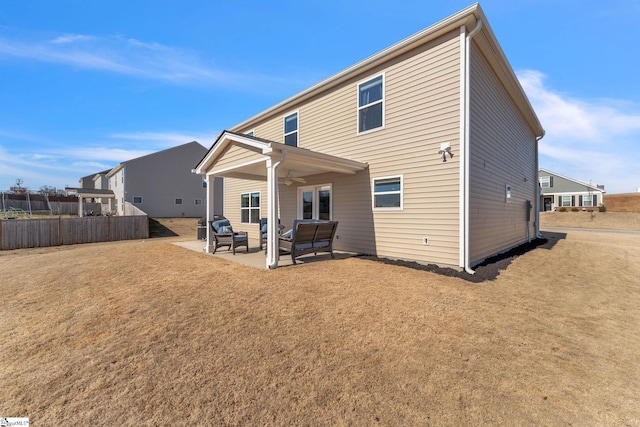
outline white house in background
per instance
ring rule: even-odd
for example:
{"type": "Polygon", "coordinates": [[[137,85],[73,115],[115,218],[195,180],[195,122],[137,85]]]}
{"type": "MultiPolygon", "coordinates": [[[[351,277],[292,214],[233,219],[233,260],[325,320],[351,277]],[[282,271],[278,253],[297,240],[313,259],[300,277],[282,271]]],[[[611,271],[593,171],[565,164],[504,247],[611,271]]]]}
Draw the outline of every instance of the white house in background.
{"type": "Polygon", "coordinates": [[[118,215],[125,215],[126,205],[130,204],[141,210],[151,217],[204,217],[206,210],[206,181],[191,172],[193,165],[199,161],[207,152],[206,148],[195,141],[123,162],[112,169],[106,174],[108,181],[108,188],[115,194],[115,209],[118,215]]]}
{"type": "MultiPolygon", "coordinates": [[[[289,229],[296,218],[329,219],[339,222],[334,249],[463,268],[469,272],[484,259],[537,237],[538,167],[538,141],[545,133],[479,5],[474,4],[256,115],[222,132],[194,171],[208,179],[224,176],[224,215],[237,230],[245,230],[258,242],[260,217],[269,217],[266,266],[275,269],[279,258],[276,217],[289,229]]],[[[218,196],[211,187],[208,196],[208,220],[213,220],[218,196]]],[[[213,242],[209,234],[207,248],[211,253],[213,242]]]]}
{"type": "Polygon", "coordinates": [[[540,199],[540,210],[543,212],[556,210],[561,207],[570,208],[576,207],[580,209],[586,209],[599,206],[603,204],[605,191],[603,185],[594,185],[583,182],[557,174],[546,169],[541,168],[539,171],[539,180],[541,192],[540,199]]]}

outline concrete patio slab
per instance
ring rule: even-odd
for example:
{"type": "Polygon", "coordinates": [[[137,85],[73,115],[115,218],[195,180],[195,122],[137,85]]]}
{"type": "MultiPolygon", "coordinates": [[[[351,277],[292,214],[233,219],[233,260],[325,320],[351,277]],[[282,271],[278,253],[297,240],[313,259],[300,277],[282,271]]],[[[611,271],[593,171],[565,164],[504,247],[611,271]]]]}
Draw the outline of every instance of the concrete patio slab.
{"type": "MultiPolygon", "coordinates": [[[[234,256],[231,251],[220,249],[210,256],[216,257],[240,264],[260,269],[266,269],[266,255],[264,251],[259,249],[259,243],[250,241],[248,254],[243,247],[238,250],[234,256]]],[[[202,240],[189,240],[191,241],[174,242],[174,244],[196,252],[205,253],[206,242],[202,240]]],[[[297,258],[296,261],[298,265],[329,260],[332,260],[329,254],[324,253],[316,256],[311,254],[297,258]]],[[[278,267],[294,266],[289,254],[284,254],[279,257],[278,267]]],[[[334,251],[335,259],[341,259],[356,256],[356,253],[339,251],[334,251]]]]}

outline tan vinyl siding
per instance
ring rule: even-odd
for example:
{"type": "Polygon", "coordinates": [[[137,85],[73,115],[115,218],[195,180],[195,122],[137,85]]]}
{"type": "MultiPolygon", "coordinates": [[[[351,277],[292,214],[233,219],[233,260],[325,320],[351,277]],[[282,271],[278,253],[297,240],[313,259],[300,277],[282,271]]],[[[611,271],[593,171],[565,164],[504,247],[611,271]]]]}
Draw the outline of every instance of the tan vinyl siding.
{"type": "Polygon", "coordinates": [[[217,159],[214,170],[221,170],[225,168],[252,161],[263,159],[266,161],[266,157],[263,155],[250,150],[247,147],[231,146],[217,159]]]}
{"type": "MultiPolygon", "coordinates": [[[[457,29],[380,66],[374,71],[359,75],[327,92],[300,105],[293,105],[286,112],[299,110],[299,147],[368,163],[370,168],[353,176],[333,174],[329,177],[316,177],[310,182],[333,183],[333,219],[340,221],[336,248],[397,258],[457,266],[459,261],[459,201],[459,156],[444,162],[438,153],[441,143],[450,142],[454,155],[459,153],[460,66],[459,37],[457,29]],[[384,72],[385,89],[384,100],[385,128],[357,135],[357,84],[384,72]],[[372,211],[372,179],[403,174],[404,190],[404,210],[393,212],[372,211]],[[428,247],[423,244],[422,237],[431,239],[428,247]]],[[[233,129],[239,132],[255,129],[255,136],[283,142],[282,114],[268,118],[260,122],[248,123],[246,129],[233,129]]],[[[282,191],[280,201],[286,227],[296,215],[297,194],[294,185],[282,191]]],[[[227,187],[224,195],[235,199],[237,190],[227,187]]],[[[255,188],[257,184],[249,182],[247,188],[255,188]]]]}
{"type": "Polygon", "coordinates": [[[510,248],[526,241],[528,237],[534,237],[533,220],[536,214],[531,211],[531,222],[526,222],[525,201],[529,200],[535,205],[537,178],[535,151],[535,135],[517,109],[513,101],[493,73],[486,59],[474,46],[472,50],[471,83],[470,201],[470,257],[472,264],[487,257],[510,248]],[[509,203],[505,203],[505,184],[511,185],[511,199],[509,203]]]}

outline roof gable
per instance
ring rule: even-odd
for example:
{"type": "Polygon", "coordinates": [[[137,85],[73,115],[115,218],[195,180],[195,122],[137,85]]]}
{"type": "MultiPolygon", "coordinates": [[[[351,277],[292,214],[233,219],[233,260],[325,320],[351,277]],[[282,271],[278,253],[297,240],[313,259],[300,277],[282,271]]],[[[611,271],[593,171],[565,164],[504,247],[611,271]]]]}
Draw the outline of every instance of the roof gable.
{"type": "Polygon", "coordinates": [[[540,168],[538,177],[549,176],[553,178],[553,185],[549,188],[542,188],[543,193],[556,193],[576,191],[593,191],[605,193],[605,191],[592,184],[583,182],[578,180],[561,175],[543,168],[540,168]]]}
{"type": "Polygon", "coordinates": [[[464,26],[467,32],[474,28],[478,21],[482,21],[483,24],[473,40],[489,60],[494,71],[507,90],[536,136],[542,136],[544,131],[528,99],[498,42],[479,4],[476,3],[412,35],[297,94],[250,118],[234,126],[230,130],[238,132],[246,128],[252,127],[259,122],[281,114],[312,98],[329,91],[348,80],[365,73],[445,34],[464,26]]]}

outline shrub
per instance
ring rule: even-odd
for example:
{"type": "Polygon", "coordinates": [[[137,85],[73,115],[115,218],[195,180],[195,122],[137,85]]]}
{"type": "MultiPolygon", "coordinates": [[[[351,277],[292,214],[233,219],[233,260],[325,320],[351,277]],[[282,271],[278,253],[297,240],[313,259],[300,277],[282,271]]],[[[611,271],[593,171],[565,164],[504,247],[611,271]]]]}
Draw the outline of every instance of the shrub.
{"type": "Polygon", "coordinates": [[[603,204],[599,206],[598,209],[599,212],[606,212],[606,206],[603,204]]]}
{"type": "Polygon", "coordinates": [[[586,211],[590,212],[594,212],[594,210],[593,209],[589,209],[586,211]]]}
{"type": "Polygon", "coordinates": [[[570,211],[575,212],[579,212],[579,208],[575,207],[574,207],[570,209],[572,210],[570,211]]]}
{"type": "Polygon", "coordinates": [[[560,212],[567,212],[567,209],[565,207],[561,207],[557,210],[560,212]]]}

